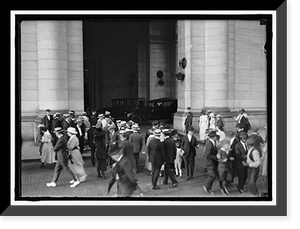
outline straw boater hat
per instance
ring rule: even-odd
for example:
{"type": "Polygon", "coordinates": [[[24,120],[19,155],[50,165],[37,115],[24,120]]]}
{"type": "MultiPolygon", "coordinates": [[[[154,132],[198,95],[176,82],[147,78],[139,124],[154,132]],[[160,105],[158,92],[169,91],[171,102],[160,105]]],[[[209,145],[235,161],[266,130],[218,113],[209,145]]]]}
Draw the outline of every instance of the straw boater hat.
{"type": "Polygon", "coordinates": [[[132,128],[135,130],[139,130],[140,129],[138,123],[137,125],[136,123],[132,125],[132,128]]]}
{"type": "Polygon", "coordinates": [[[67,133],[68,132],[72,134],[77,134],[77,132],[75,128],[74,127],[70,127],[67,129],[67,133]]]}
{"type": "Polygon", "coordinates": [[[225,140],[220,141],[219,143],[220,147],[222,147],[227,144],[231,144],[230,143],[229,141],[225,139],[225,140]]]}
{"type": "Polygon", "coordinates": [[[155,137],[156,136],[160,136],[161,134],[161,130],[160,129],[156,129],[154,132],[155,137]]]}
{"type": "Polygon", "coordinates": [[[58,133],[62,133],[63,131],[64,130],[60,127],[56,127],[54,130],[54,132],[58,133]]]}

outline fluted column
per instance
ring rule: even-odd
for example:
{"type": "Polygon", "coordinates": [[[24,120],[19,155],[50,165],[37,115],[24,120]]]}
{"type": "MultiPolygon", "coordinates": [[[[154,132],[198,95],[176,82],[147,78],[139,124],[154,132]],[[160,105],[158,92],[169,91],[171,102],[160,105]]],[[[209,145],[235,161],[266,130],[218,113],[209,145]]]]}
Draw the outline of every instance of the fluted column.
{"type": "Polygon", "coordinates": [[[215,110],[223,111],[228,110],[228,84],[229,54],[229,21],[225,20],[206,20],[205,23],[205,107],[215,110]]]}
{"type": "Polygon", "coordinates": [[[39,110],[42,111],[48,108],[55,110],[68,110],[68,82],[67,59],[67,38],[66,21],[37,21],[37,45],[38,63],[39,105],[39,110]]]}

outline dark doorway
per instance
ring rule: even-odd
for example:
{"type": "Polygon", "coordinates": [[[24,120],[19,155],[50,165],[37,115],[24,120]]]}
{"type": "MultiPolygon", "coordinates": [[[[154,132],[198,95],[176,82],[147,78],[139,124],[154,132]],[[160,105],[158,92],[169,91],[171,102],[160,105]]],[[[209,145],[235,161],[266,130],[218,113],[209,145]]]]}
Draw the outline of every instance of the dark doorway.
{"type": "Polygon", "coordinates": [[[124,98],[134,98],[138,97],[138,44],[143,43],[147,45],[148,41],[149,21],[143,21],[105,20],[87,20],[83,22],[83,37],[84,59],[84,103],[85,109],[91,109],[111,106],[111,99],[124,98]]]}

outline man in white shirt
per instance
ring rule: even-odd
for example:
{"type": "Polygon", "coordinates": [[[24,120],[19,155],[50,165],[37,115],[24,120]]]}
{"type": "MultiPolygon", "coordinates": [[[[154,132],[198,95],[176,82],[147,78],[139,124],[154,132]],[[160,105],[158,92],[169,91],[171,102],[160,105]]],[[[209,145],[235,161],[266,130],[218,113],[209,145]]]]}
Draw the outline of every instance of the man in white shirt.
{"type": "Polygon", "coordinates": [[[256,196],[259,196],[258,187],[257,189],[256,183],[259,173],[261,161],[260,154],[256,148],[254,147],[255,139],[251,138],[247,138],[246,141],[246,142],[248,146],[247,158],[246,162],[242,162],[244,166],[249,166],[248,171],[249,183],[249,187],[252,194],[256,196]]]}

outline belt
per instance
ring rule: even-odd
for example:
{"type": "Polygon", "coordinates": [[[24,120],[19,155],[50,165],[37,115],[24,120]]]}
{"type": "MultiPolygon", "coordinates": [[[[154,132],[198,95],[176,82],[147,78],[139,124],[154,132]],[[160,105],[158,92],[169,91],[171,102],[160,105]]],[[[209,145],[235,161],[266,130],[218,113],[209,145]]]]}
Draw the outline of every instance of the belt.
{"type": "Polygon", "coordinates": [[[71,148],[71,152],[72,150],[81,149],[77,146],[72,149],[71,148]]]}

